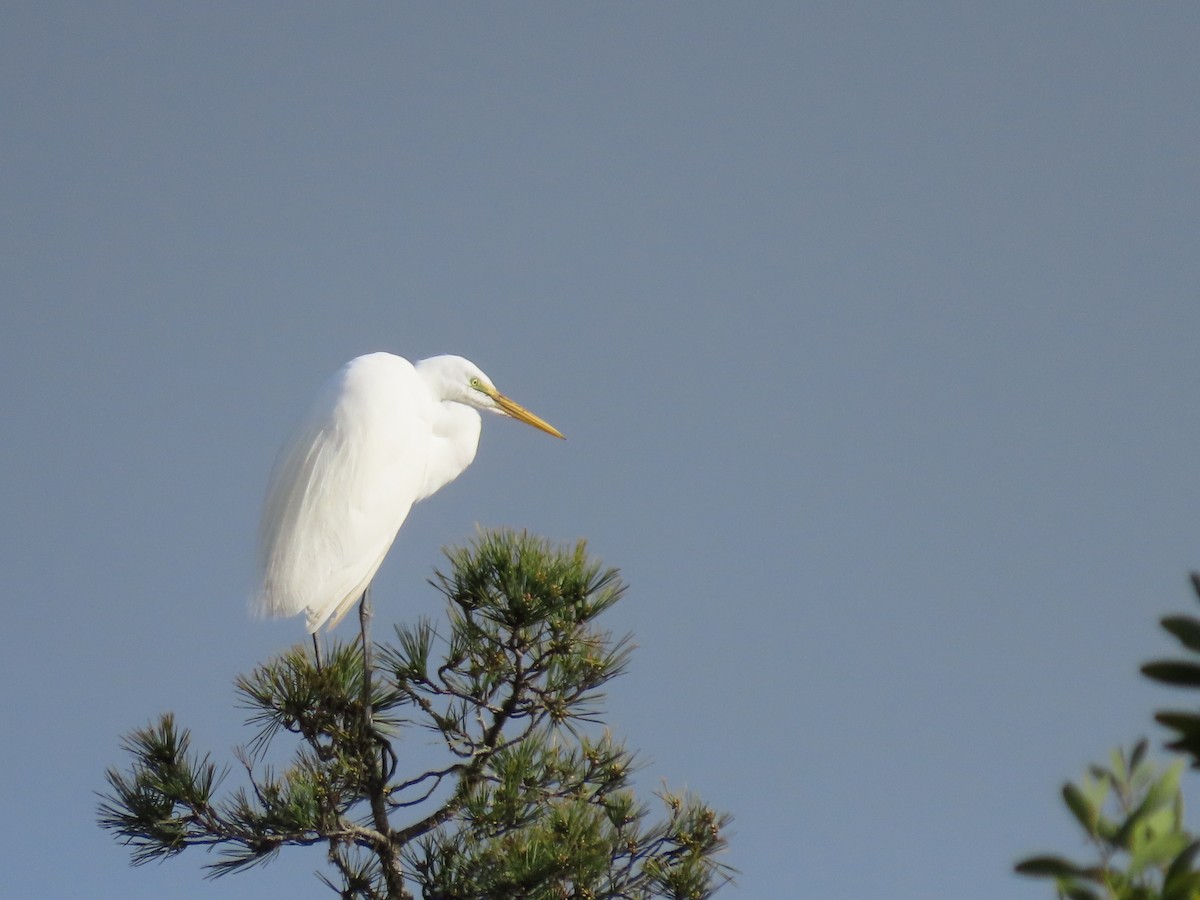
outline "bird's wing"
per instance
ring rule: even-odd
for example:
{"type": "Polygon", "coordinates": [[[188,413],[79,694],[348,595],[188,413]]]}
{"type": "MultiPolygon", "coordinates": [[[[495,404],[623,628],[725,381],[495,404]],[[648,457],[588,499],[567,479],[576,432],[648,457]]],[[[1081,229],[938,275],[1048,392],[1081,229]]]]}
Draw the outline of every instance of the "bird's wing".
{"type": "Polygon", "coordinates": [[[258,598],[258,611],[270,615],[291,615],[306,612],[310,632],[349,609],[375,574],[417,496],[423,481],[431,436],[428,390],[407,361],[388,354],[374,354],[351,361],[329,382],[293,440],[284,450],[272,475],[263,518],[261,541],[262,590],[258,598]]]}

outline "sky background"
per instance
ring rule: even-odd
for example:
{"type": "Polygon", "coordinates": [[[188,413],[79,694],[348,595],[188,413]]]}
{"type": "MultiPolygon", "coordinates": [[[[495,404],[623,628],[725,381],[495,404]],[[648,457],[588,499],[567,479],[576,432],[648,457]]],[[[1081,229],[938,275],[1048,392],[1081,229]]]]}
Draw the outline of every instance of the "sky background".
{"type": "Polygon", "coordinates": [[[0,806],[8,823],[0,874],[11,897],[332,897],[313,876],[324,854],[300,849],[247,874],[205,882],[202,850],[140,870],[95,822],[96,793],[125,733],[170,709],[220,761],[246,736],[231,679],[304,636],[301,620],[249,622],[257,517],[273,455],[322,382],[345,360],[368,351],[469,356],[507,393],[563,430],[568,442],[489,417],[474,466],[412,512],[375,585],[379,623],[440,613],[427,581],[443,547],[468,541],[478,525],[512,525],[567,542],[581,537],[632,586],[605,624],[640,645],[627,675],[610,688],[608,723],[645,757],[640,790],[686,786],[735,816],[727,862],[742,872],[725,897],[1049,898],[1048,886],[1011,875],[1013,860],[1033,850],[1085,851],[1056,791],[1114,745],[1157,732],[1150,713],[1178,698],[1139,679],[1137,664],[1173,648],[1155,622],[1166,611],[1195,611],[1186,573],[1200,564],[1200,250],[1200,5],[1121,3],[185,4],[8,2],[0,12],[0,417],[0,542],[6,593],[0,643],[5,739],[0,742],[0,806]]]}

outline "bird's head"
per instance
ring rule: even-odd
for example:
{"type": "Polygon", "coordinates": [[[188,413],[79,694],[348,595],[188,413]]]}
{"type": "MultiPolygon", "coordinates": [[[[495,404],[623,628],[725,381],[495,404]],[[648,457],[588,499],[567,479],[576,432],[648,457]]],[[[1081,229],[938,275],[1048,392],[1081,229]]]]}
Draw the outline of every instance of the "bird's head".
{"type": "Polygon", "coordinates": [[[565,438],[562,433],[545,421],[501,393],[483,371],[470,361],[458,356],[439,356],[420,361],[417,365],[418,371],[429,379],[435,391],[442,399],[465,404],[475,408],[509,416],[559,438],[565,438]]]}

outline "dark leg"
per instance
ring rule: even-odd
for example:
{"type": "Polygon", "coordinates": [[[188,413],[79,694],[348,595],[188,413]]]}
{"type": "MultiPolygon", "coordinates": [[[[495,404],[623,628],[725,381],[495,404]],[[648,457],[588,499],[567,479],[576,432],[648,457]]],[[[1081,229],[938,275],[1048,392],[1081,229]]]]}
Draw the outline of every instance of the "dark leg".
{"type": "Polygon", "coordinates": [[[371,684],[372,678],[371,645],[369,635],[370,622],[372,615],[369,584],[362,596],[359,606],[360,630],[363,663],[362,702],[366,724],[369,729],[374,730],[373,723],[372,692],[371,684]]]}
{"type": "Polygon", "coordinates": [[[369,678],[370,666],[370,653],[369,630],[372,613],[370,598],[370,587],[368,586],[361,598],[359,607],[360,631],[363,652],[364,668],[369,678]]]}
{"type": "Polygon", "coordinates": [[[359,609],[363,659],[363,695],[362,702],[367,726],[380,745],[383,777],[385,782],[391,779],[395,771],[397,760],[388,740],[373,724],[372,685],[372,646],[369,635],[370,623],[373,613],[368,586],[363,595],[359,609]]]}

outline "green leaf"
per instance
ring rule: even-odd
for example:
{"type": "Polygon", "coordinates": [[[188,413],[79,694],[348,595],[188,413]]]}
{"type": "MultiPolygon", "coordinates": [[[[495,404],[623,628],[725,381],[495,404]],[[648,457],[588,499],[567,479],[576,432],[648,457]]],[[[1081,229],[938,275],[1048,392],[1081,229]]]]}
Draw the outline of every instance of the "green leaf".
{"type": "Polygon", "coordinates": [[[1095,835],[1096,822],[1098,817],[1098,811],[1079,788],[1072,783],[1068,782],[1062,787],[1062,794],[1067,806],[1089,835],[1095,835]]]}
{"type": "Polygon", "coordinates": [[[1155,837],[1131,854],[1128,869],[1129,875],[1135,877],[1150,868],[1160,868],[1165,866],[1189,845],[1189,835],[1178,832],[1169,832],[1155,837]]]}
{"type": "Polygon", "coordinates": [[[1158,809],[1171,804],[1179,792],[1179,782],[1182,769],[1182,760],[1175,760],[1166,770],[1149,788],[1143,805],[1147,810],[1158,809]]]}
{"type": "Polygon", "coordinates": [[[1145,738],[1141,738],[1134,747],[1130,759],[1130,767],[1131,771],[1135,771],[1141,764],[1144,759],[1149,746],[1148,742],[1145,738]]]}
{"type": "Polygon", "coordinates": [[[1186,616],[1175,615],[1161,618],[1160,623],[1163,628],[1175,637],[1188,649],[1200,652],[1200,620],[1186,616]]]}
{"type": "Polygon", "coordinates": [[[1194,900],[1200,893],[1200,873],[1190,872],[1180,875],[1164,884],[1160,900],[1194,900]]]}
{"type": "Polygon", "coordinates": [[[1192,871],[1192,864],[1197,854],[1200,850],[1200,841],[1193,841],[1179,853],[1171,863],[1165,876],[1164,883],[1164,893],[1174,882],[1182,879],[1186,876],[1197,874],[1192,871]]]}
{"type": "MultiPolygon", "coordinates": [[[[1174,803],[1177,793],[1182,760],[1173,764],[1153,783],[1147,788],[1141,801],[1130,814],[1112,839],[1113,844],[1129,850],[1135,857],[1146,851],[1147,842],[1153,843],[1158,836],[1176,831],[1174,803]]],[[[1172,848],[1168,858],[1172,857],[1184,847],[1185,843],[1172,848]]]]}
{"type": "Polygon", "coordinates": [[[1160,711],[1153,717],[1161,724],[1172,729],[1178,733],[1176,740],[1166,743],[1167,748],[1174,751],[1189,754],[1193,759],[1192,768],[1200,768],[1200,717],[1192,713],[1176,711],[1160,711]]]}
{"type": "Polygon", "coordinates": [[[1160,711],[1153,716],[1160,724],[1179,732],[1186,738],[1200,738],[1200,716],[1190,712],[1172,711],[1160,711]]]}
{"type": "Polygon", "coordinates": [[[1140,806],[1132,811],[1108,841],[1115,846],[1131,852],[1136,829],[1142,824],[1144,816],[1143,808],[1140,806]]]}
{"type": "Polygon", "coordinates": [[[1113,784],[1111,777],[1106,770],[1100,770],[1104,773],[1102,777],[1084,777],[1081,789],[1091,806],[1098,811],[1103,809],[1113,784]]]}
{"type": "Polygon", "coordinates": [[[1033,856],[1020,861],[1014,866],[1014,871],[1019,874],[1034,877],[1072,878],[1086,876],[1086,870],[1072,862],[1061,857],[1053,856],[1033,856]]]}
{"type": "Polygon", "coordinates": [[[1097,822],[1095,835],[1107,843],[1111,844],[1115,843],[1117,834],[1120,830],[1116,822],[1109,818],[1104,816],[1099,816],[1097,822]]]}
{"type": "Polygon", "coordinates": [[[1123,748],[1114,748],[1110,753],[1110,761],[1112,765],[1112,770],[1113,780],[1117,783],[1127,783],[1130,778],[1130,767],[1127,766],[1123,748]]]}
{"type": "Polygon", "coordinates": [[[1174,686],[1187,687],[1200,687],[1200,665],[1188,662],[1167,660],[1148,663],[1144,664],[1141,668],[1142,673],[1153,680],[1174,686]]]}

